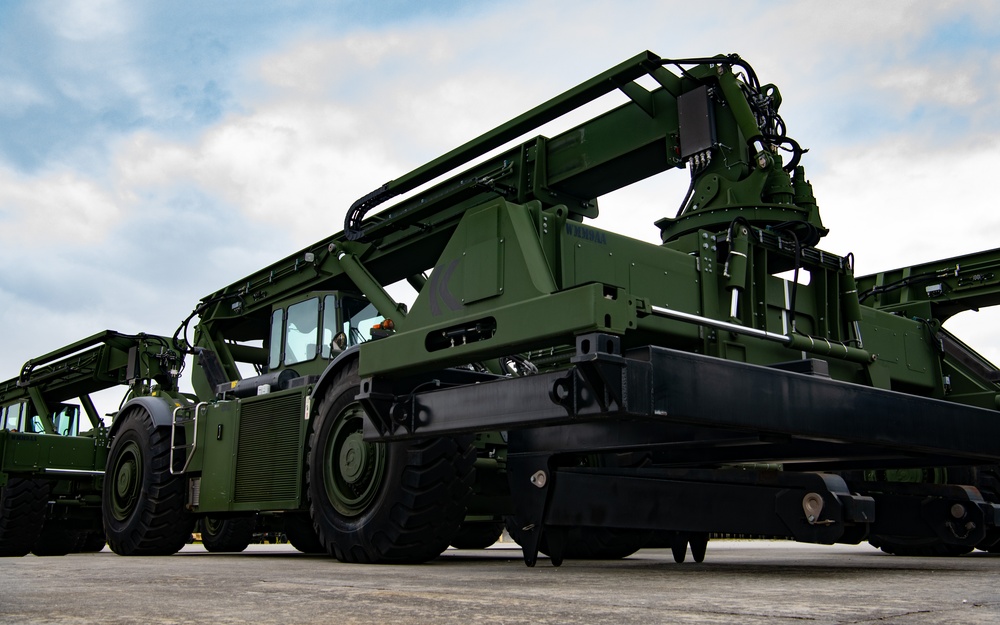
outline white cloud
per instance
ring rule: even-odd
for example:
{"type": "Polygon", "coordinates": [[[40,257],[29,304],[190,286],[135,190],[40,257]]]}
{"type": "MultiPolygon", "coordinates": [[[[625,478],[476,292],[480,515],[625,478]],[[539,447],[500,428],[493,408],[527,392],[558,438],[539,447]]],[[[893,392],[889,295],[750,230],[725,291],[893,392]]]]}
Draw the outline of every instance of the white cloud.
{"type": "Polygon", "coordinates": [[[78,243],[99,244],[109,227],[123,215],[117,200],[101,183],[64,168],[35,175],[23,175],[0,167],[0,222],[4,226],[0,231],[0,241],[7,243],[16,242],[22,245],[33,242],[51,244],[72,241],[78,243]]]}
{"type": "MultiPolygon", "coordinates": [[[[292,44],[259,60],[257,70],[260,80],[280,92],[281,97],[312,98],[330,96],[330,90],[343,90],[343,95],[350,97],[353,86],[359,83],[363,85],[391,77],[414,65],[448,57],[446,39],[423,41],[404,31],[387,30],[354,32],[338,39],[321,39],[313,38],[292,44]]],[[[364,100],[364,92],[359,90],[357,99],[364,100]]]]}
{"type": "Polygon", "coordinates": [[[57,35],[67,40],[77,42],[92,42],[128,33],[134,26],[132,7],[132,3],[120,0],[48,0],[36,4],[37,15],[48,24],[57,35]]]}
{"type": "Polygon", "coordinates": [[[927,103],[961,107],[973,106],[980,102],[983,96],[983,83],[975,81],[971,72],[957,73],[954,67],[944,68],[918,67],[900,67],[886,72],[875,82],[876,86],[886,89],[898,91],[901,99],[911,107],[927,103]]]}
{"type": "Polygon", "coordinates": [[[0,78],[0,115],[14,117],[22,114],[30,107],[46,103],[48,99],[33,85],[27,81],[10,78],[0,78]]]}
{"type": "Polygon", "coordinates": [[[67,106],[59,99],[68,98],[74,108],[89,112],[119,116],[122,123],[130,123],[144,116],[159,119],[177,114],[176,104],[155,88],[162,75],[144,64],[150,60],[144,54],[148,43],[142,35],[142,10],[135,3],[119,0],[47,0],[33,5],[34,13],[48,36],[33,45],[40,45],[39,52],[31,62],[36,64],[30,71],[45,73],[34,78],[48,95],[46,102],[49,106],[67,106]],[[53,88],[61,98],[48,93],[53,88]]]}
{"type": "Polygon", "coordinates": [[[147,133],[122,143],[116,162],[118,186],[135,199],[149,192],[166,192],[181,180],[237,208],[246,217],[289,232],[303,245],[339,229],[339,220],[372,173],[399,169],[360,132],[365,126],[356,121],[357,113],[331,104],[309,107],[290,102],[268,107],[254,114],[231,116],[201,137],[197,144],[185,144],[161,139],[147,133]]]}
{"type": "Polygon", "coordinates": [[[986,137],[976,145],[946,150],[917,136],[859,149],[837,149],[827,152],[828,171],[812,178],[825,223],[832,231],[823,245],[840,254],[855,250],[860,273],[869,273],[989,249],[997,245],[996,232],[1000,225],[1000,214],[990,209],[988,199],[984,198],[984,181],[991,179],[1000,164],[1000,137],[986,137]]]}

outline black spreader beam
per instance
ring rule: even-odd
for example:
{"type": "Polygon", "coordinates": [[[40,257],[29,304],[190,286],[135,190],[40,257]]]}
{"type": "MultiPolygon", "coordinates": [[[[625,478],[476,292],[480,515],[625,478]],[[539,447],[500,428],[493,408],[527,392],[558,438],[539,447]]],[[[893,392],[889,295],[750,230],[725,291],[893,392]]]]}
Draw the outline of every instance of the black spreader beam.
{"type": "MultiPolygon", "coordinates": [[[[818,451],[829,461],[831,445],[863,445],[868,451],[884,449],[886,459],[904,456],[949,458],[992,463],[1000,461],[1000,416],[996,411],[842,382],[825,378],[661,348],[645,347],[623,356],[598,354],[566,371],[490,381],[401,396],[376,406],[365,397],[382,395],[378,378],[365,380],[366,392],[359,397],[370,410],[412,415],[408,423],[379,430],[366,420],[366,439],[386,440],[501,429],[505,430],[582,423],[606,430],[608,445],[628,446],[655,443],[657,427],[650,427],[648,440],[643,440],[643,429],[633,422],[688,424],[700,428],[735,430],[778,439],[801,460],[818,451]],[[795,440],[808,441],[797,449],[795,440]]],[[[387,414],[378,421],[393,423],[387,414]]]]}

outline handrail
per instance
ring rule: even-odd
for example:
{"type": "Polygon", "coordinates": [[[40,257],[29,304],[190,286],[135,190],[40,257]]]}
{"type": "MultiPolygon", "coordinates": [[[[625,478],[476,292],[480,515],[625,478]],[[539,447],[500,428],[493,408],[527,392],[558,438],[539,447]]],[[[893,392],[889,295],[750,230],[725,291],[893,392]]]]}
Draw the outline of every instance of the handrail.
{"type": "Polygon", "coordinates": [[[179,411],[187,409],[187,406],[179,406],[174,409],[172,413],[171,428],[171,443],[169,461],[169,467],[171,475],[182,475],[186,472],[197,448],[198,426],[198,418],[201,407],[207,404],[207,402],[198,402],[194,408],[192,442],[181,446],[175,445],[176,430],[178,422],[177,415],[179,411]],[[175,449],[190,449],[190,453],[187,453],[183,467],[178,471],[174,469],[175,463],[175,449]]]}

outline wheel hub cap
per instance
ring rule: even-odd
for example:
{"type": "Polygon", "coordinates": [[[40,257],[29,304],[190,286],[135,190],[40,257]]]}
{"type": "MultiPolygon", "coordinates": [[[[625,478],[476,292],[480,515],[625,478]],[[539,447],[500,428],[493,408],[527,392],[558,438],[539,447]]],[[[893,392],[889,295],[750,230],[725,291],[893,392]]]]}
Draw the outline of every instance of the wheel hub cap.
{"type": "Polygon", "coordinates": [[[347,407],[338,415],[326,443],[324,470],[324,480],[329,501],[338,512],[349,517],[360,515],[376,497],[383,479],[386,457],[384,444],[364,442],[363,437],[363,426],[364,412],[357,403],[347,407]]]}
{"type": "Polygon", "coordinates": [[[136,442],[129,442],[122,449],[115,461],[113,472],[109,479],[113,480],[113,490],[111,500],[112,514],[116,520],[125,521],[133,512],[138,500],[143,478],[142,473],[142,454],[136,442]]]}
{"type": "Polygon", "coordinates": [[[345,442],[340,454],[340,467],[341,473],[345,481],[352,484],[356,483],[363,473],[367,460],[367,452],[366,445],[362,439],[360,434],[356,433],[349,436],[345,442]]]}

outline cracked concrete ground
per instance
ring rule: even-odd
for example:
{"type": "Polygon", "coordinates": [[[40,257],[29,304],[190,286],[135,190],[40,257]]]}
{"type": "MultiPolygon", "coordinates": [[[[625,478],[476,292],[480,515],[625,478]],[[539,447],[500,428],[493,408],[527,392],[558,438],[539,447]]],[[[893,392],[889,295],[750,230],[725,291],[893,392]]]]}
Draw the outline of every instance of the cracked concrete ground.
{"type": "Polygon", "coordinates": [[[712,541],[704,563],[675,564],[668,550],[644,550],[620,562],[569,561],[557,569],[543,557],[533,570],[523,566],[517,546],[500,544],[485,551],[449,551],[433,562],[417,566],[367,566],[342,564],[332,559],[301,554],[286,545],[257,545],[240,554],[209,554],[195,544],[170,557],[119,557],[107,551],[54,558],[25,557],[0,560],[0,623],[78,624],[173,623],[336,623],[340,625],[367,623],[487,623],[491,625],[569,623],[607,624],[640,623],[842,624],[881,623],[1000,623],[1000,557],[979,552],[959,558],[902,558],[885,555],[867,546],[823,546],[767,541],[712,541]]]}

